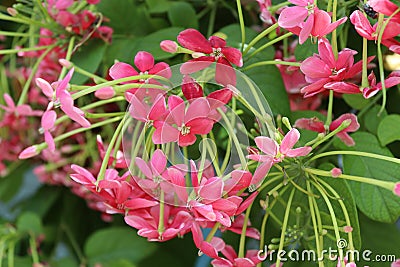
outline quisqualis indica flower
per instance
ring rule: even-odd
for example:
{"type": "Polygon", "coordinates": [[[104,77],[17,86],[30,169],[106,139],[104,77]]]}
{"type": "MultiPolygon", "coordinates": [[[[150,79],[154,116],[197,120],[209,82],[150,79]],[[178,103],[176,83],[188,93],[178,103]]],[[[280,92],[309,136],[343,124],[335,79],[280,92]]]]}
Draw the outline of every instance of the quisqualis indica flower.
{"type": "Polygon", "coordinates": [[[257,262],[258,263],[262,261],[257,257],[258,251],[259,250],[248,250],[244,258],[239,258],[236,252],[233,248],[232,246],[227,245],[223,248],[221,252],[226,258],[221,258],[215,259],[210,263],[215,267],[245,267],[256,266],[257,262]]]}
{"type": "Polygon", "coordinates": [[[53,129],[57,116],[56,112],[53,110],[47,110],[49,111],[45,111],[41,119],[41,130],[43,130],[44,137],[50,151],[53,152],[55,151],[55,143],[53,137],[50,132],[53,129]]]}

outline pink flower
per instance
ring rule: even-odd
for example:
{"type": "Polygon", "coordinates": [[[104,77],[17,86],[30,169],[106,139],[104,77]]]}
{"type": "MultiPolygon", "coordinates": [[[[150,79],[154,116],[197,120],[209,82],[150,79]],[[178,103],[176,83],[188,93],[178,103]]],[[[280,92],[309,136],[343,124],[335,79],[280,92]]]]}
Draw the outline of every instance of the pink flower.
{"type": "MultiPolygon", "coordinates": [[[[333,131],[339,127],[345,120],[349,120],[350,122],[349,126],[336,134],[338,138],[342,140],[346,145],[351,146],[355,144],[353,139],[348,135],[348,133],[357,131],[360,126],[357,119],[356,115],[349,113],[347,113],[342,115],[331,123],[329,127],[329,131],[333,131]]],[[[320,133],[324,133],[325,131],[324,123],[317,118],[314,117],[309,119],[307,118],[298,119],[295,123],[295,127],[296,127],[313,131],[320,133]]]]}
{"type": "Polygon", "coordinates": [[[223,258],[214,259],[211,263],[214,267],[247,267],[256,266],[257,262],[258,263],[262,261],[257,257],[258,251],[259,250],[249,250],[246,252],[246,256],[243,258],[239,258],[232,246],[226,245],[222,251],[221,252],[226,258],[227,259],[223,258]]]}
{"type": "Polygon", "coordinates": [[[137,166],[147,179],[140,179],[140,178],[136,180],[139,186],[144,189],[156,189],[163,180],[166,180],[166,176],[165,172],[166,172],[167,159],[164,153],[158,148],[153,154],[151,160],[147,163],[142,159],[136,156],[135,163],[137,166]]]}
{"type": "MultiPolygon", "coordinates": [[[[375,95],[381,90],[382,90],[382,82],[376,83],[376,79],[375,75],[372,71],[371,73],[368,77],[369,84],[370,86],[366,88],[363,89],[363,95],[365,98],[369,98],[375,95]]],[[[400,71],[393,71],[388,77],[385,81],[385,85],[386,89],[387,89],[396,85],[400,84],[400,71]]]]}
{"type": "Polygon", "coordinates": [[[276,23],[276,20],[269,10],[269,9],[272,5],[272,1],[270,0],[257,0],[260,10],[260,19],[265,23],[268,25],[272,25],[272,24],[276,23]]]}
{"type": "Polygon", "coordinates": [[[191,102],[186,111],[184,101],[179,97],[174,95],[169,97],[168,102],[168,108],[169,114],[164,121],[157,121],[154,123],[155,131],[152,138],[154,144],[162,144],[172,142],[178,142],[178,146],[185,146],[192,145],[196,140],[196,135],[198,134],[202,135],[207,134],[211,131],[214,121],[208,117],[210,110],[210,106],[208,102],[205,98],[198,98],[191,102]]]}
{"type": "MultiPolygon", "coordinates": [[[[301,89],[301,92],[304,93],[304,97],[312,96],[326,90],[332,90],[338,93],[346,93],[351,94],[360,93],[359,87],[355,84],[344,81],[353,77],[362,70],[362,60],[354,64],[354,55],[356,51],[348,49],[345,49],[338,53],[338,59],[335,59],[332,48],[328,40],[324,38],[321,38],[318,43],[318,48],[319,54],[308,58],[301,63],[300,69],[305,75],[306,81],[311,84],[306,86],[301,89]]],[[[370,62],[374,57],[370,57],[367,62],[370,62]]]]}
{"type": "MultiPolygon", "coordinates": [[[[122,151],[118,149],[116,153],[114,153],[115,149],[116,148],[112,149],[111,156],[110,154],[108,165],[111,166],[111,165],[118,169],[123,169],[128,167],[126,161],[127,161],[122,151]],[[114,156],[115,154],[115,158],[114,156]]],[[[103,161],[104,158],[106,153],[106,149],[103,143],[102,139],[100,135],[97,135],[97,140],[96,138],[97,145],[98,151],[99,149],[100,156],[103,161]]]]}
{"type": "MultiPolygon", "coordinates": [[[[378,23],[375,23],[372,27],[369,21],[361,11],[357,10],[351,14],[350,19],[356,30],[361,36],[369,40],[377,40],[379,33],[377,30],[378,26],[378,23]]],[[[400,24],[392,20],[391,19],[388,23],[382,36],[382,44],[388,47],[396,45],[400,45],[400,42],[399,42],[393,38],[400,34],[400,24]]]]}
{"type": "Polygon", "coordinates": [[[400,196],[400,182],[398,182],[397,184],[396,182],[394,189],[394,193],[399,196],[400,196]]]}
{"type": "Polygon", "coordinates": [[[300,133],[297,129],[293,128],[286,134],[282,141],[280,145],[274,140],[268,137],[260,136],[255,138],[255,142],[258,148],[264,153],[263,155],[255,154],[248,155],[247,157],[251,159],[262,163],[256,170],[250,185],[258,187],[259,183],[263,180],[271,167],[274,163],[281,162],[286,157],[293,157],[306,156],[311,152],[312,148],[307,146],[293,149],[294,146],[298,141],[300,137],[300,133]]]}
{"type": "Polygon", "coordinates": [[[12,113],[16,115],[17,116],[41,116],[43,112],[41,111],[32,110],[32,108],[28,105],[24,104],[16,106],[13,100],[9,94],[5,93],[3,96],[6,104],[6,106],[0,104],[0,108],[11,114],[12,113]]]}
{"type": "MultiPolygon", "coordinates": [[[[155,64],[153,56],[149,53],[144,51],[139,51],[136,55],[134,59],[134,63],[137,68],[139,72],[134,68],[130,65],[126,63],[120,62],[115,63],[109,70],[109,75],[115,80],[132,76],[143,75],[156,75],[161,76],[166,78],[170,78],[172,74],[168,64],[163,62],[157,63],[155,64]]],[[[137,93],[137,98],[140,95],[144,97],[149,95],[152,99],[159,94],[165,94],[165,90],[150,88],[135,88],[128,90],[128,92],[137,93]]],[[[159,85],[160,83],[154,79],[146,78],[141,79],[124,82],[121,82],[121,84],[137,83],[150,84],[155,84],[159,85]]]]}
{"type": "MultiPolygon", "coordinates": [[[[387,16],[391,16],[398,8],[398,6],[390,1],[388,0],[370,0],[366,3],[376,12],[378,12],[383,14],[387,16]]],[[[400,22],[400,15],[398,12],[397,14],[393,16],[392,20],[395,21],[400,22]]]]}
{"type": "Polygon", "coordinates": [[[310,35],[316,37],[323,37],[330,33],[340,25],[344,23],[348,18],[342,18],[332,24],[330,15],[326,12],[317,8],[314,4],[314,1],[304,0],[292,0],[288,2],[290,2],[298,6],[286,7],[288,8],[283,9],[278,19],[279,26],[299,35],[299,43],[302,44],[305,42],[310,35]]]}
{"type": "Polygon", "coordinates": [[[341,131],[336,134],[336,136],[340,139],[348,146],[354,146],[355,144],[354,140],[350,137],[348,133],[350,132],[354,132],[358,130],[360,126],[357,119],[357,116],[353,114],[347,113],[342,115],[331,123],[329,127],[330,131],[334,131],[336,129],[344,122],[342,121],[348,120],[350,121],[350,125],[341,131]]]}
{"type": "Polygon", "coordinates": [[[182,236],[188,232],[189,232],[191,227],[192,227],[193,219],[188,212],[172,207],[164,203],[164,230],[160,233],[158,228],[160,215],[160,205],[155,206],[146,211],[142,214],[137,215],[137,213],[127,215],[124,219],[127,224],[137,229],[138,229],[138,235],[145,237],[150,241],[167,241],[178,236],[182,236]]]}
{"type": "Polygon", "coordinates": [[[197,223],[193,223],[191,230],[192,232],[194,242],[197,248],[203,253],[210,257],[215,259],[219,258],[218,256],[218,252],[223,250],[225,246],[225,245],[224,241],[220,238],[216,237],[213,237],[210,242],[204,241],[203,235],[201,229],[197,223]]]}
{"type": "Polygon", "coordinates": [[[43,131],[44,137],[50,151],[53,152],[55,151],[55,143],[53,138],[50,132],[53,129],[57,116],[56,112],[52,110],[48,110],[50,111],[45,111],[41,119],[41,128],[43,131]]]}
{"type": "Polygon", "coordinates": [[[145,122],[149,126],[153,125],[154,121],[163,120],[166,114],[166,108],[165,99],[162,94],[158,94],[155,99],[151,106],[148,106],[144,101],[140,101],[136,96],[137,95],[132,95],[130,100],[131,106],[129,110],[132,117],[140,121],[145,122]]]}
{"type": "Polygon", "coordinates": [[[243,64],[241,52],[238,49],[226,46],[226,41],[216,36],[211,36],[208,40],[198,31],[194,29],[187,29],[180,33],[177,38],[178,42],[184,47],[192,51],[200,53],[200,57],[191,60],[185,63],[181,67],[181,72],[184,74],[188,74],[193,73],[208,67],[214,62],[217,62],[215,78],[217,82],[226,85],[230,84],[235,85],[236,81],[233,77],[236,76],[231,64],[241,67],[243,64]]]}
{"type": "Polygon", "coordinates": [[[80,109],[74,106],[74,101],[71,95],[68,91],[68,86],[74,71],[73,67],[61,81],[55,82],[50,85],[47,81],[41,78],[37,78],[36,81],[37,86],[42,90],[43,94],[47,96],[50,101],[51,101],[47,109],[49,110],[54,106],[59,105],[62,111],[69,117],[73,120],[78,123],[83,127],[88,127],[92,124],[84,118],[84,112],[80,109]]]}
{"type": "Polygon", "coordinates": [[[400,259],[397,259],[396,261],[391,264],[391,267],[400,267],[400,259]]]}

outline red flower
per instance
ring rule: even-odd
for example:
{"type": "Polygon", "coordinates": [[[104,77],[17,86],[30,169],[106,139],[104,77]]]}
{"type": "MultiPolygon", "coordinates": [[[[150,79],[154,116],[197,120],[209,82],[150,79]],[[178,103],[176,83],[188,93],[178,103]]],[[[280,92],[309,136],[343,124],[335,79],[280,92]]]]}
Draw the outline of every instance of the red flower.
{"type": "Polygon", "coordinates": [[[226,85],[230,84],[235,85],[236,81],[232,78],[236,76],[231,64],[241,67],[243,64],[241,52],[238,49],[226,46],[226,41],[216,36],[211,36],[208,40],[198,31],[194,29],[187,29],[180,33],[177,38],[178,42],[184,47],[195,52],[200,56],[185,63],[181,67],[181,72],[184,74],[188,74],[193,73],[208,67],[214,62],[217,62],[215,79],[219,83],[226,85]]]}

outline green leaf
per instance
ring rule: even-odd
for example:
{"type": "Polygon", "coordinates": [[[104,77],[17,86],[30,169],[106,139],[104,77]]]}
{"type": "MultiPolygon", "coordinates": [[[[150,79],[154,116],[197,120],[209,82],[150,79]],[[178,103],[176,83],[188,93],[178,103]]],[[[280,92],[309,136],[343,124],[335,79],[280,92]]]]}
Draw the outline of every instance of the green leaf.
{"type": "Polygon", "coordinates": [[[295,51],[295,57],[297,61],[302,61],[307,58],[311,56],[315,53],[318,53],[318,45],[311,42],[311,38],[309,38],[306,42],[301,45],[297,45],[295,51]]]}
{"type": "Polygon", "coordinates": [[[367,105],[369,104],[370,100],[363,97],[362,94],[345,94],[344,93],[343,98],[348,105],[353,108],[359,110],[363,108],[367,105]]]}
{"type": "MultiPolygon", "coordinates": [[[[101,62],[107,46],[105,42],[101,40],[94,40],[89,43],[83,46],[72,56],[71,61],[79,67],[91,73],[95,73],[99,66],[101,62]]],[[[75,72],[71,80],[71,83],[76,84],[82,84],[89,79],[83,75],[75,72]]]]}
{"type": "Polygon", "coordinates": [[[380,123],[387,115],[387,113],[385,109],[378,117],[378,114],[381,108],[381,106],[377,105],[375,105],[367,111],[362,118],[363,123],[362,124],[368,131],[376,135],[377,133],[378,127],[380,123]]]}
{"type": "Polygon", "coordinates": [[[103,229],[92,234],[86,242],[84,247],[84,251],[88,259],[89,263],[93,264],[98,263],[110,263],[119,260],[128,260],[135,263],[151,254],[155,250],[155,245],[138,236],[134,229],[126,227],[113,227],[111,228],[103,229]]]}
{"type": "Polygon", "coordinates": [[[0,177],[0,201],[7,202],[11,200],[18,192],[20,189],[24,179],[24,175],[27,169],[26,165],[20,163],[15,163],[13,164],[17,164],[16,168],[4,177],[0,177]]]}
{"type": "Polygon", "coordinates": [[[171,4],[173,4],[167,0],[146,0],[146,4],[148,5],[150,14],[151,13],[163,13],[168,11],[171,8],[171,4]]]}
{"type": "Polygon", "coordinates": [[[398,259],[400,256],[399,252],[400,244],[400,229],[394,224],[390,224],[382,223],[371,220],[364,215],[360,213],[360,220],[361,234],[363,246],[362,247],[362,251],[360,251],[360,264],[357,263],[357,266],[363,266],[386,267],[390,265],[390,262],[379,262],[375,261],[375,256],[380,255],[395,255],[398,259]],[[373,253],[368,257],[375,263],[371,264],[371,261],[366,261],[362,259],[362,252],[367,250],[369,250],[373,253]]]}
{"type": "Polygon", "coordinates": [[[136,1],[123,1],[107,0],[103,0],[97,5],[96,5],[99,12],[109,19],[109,23],[106,24],[110,26],[114,29],[114,34],[126,34],[136,36],[141,36],[145,35],[154,30],[151,24],[146,5],[144,4],[140,4],[136,1]]]}
{"type": "Polygon", "coordinates": [[[40,217],[36,214],[32,212],[23,212],[18,218],[16,223],[17,227],[18,230],[22,232],[27,232],[32,233],[36,235],[38,235],[41,233],[43,233],[43,229],[42,224],[40,217]]]}
{"type": "Polygon", "coordinates": [[[193,7],[189,3],[185,2],[176,2],[171,5],[171,6],[168,11],[168,17],[172,25],[172,26],[188,28],[198,28],[198,23],[197,19],[196,12],[193,7]]]}
{"type": "Polygon", "coordinates": [[[377,135],[382,146],[385,146],[390,143],[400,140],[400,115],[394,114],[385,117],[380,123],[377,130],[377,135]]]}
{"type": "MultiPolygon", "coordinates": [[[[400,215],[400,198],[388,190],[375,186],[358,182],[348,181],[357,205],[362,212],[372,219],[377,221],[391,223],[396,221],[400,215]]],[[[343,155],[343,168],[345,174],[360,176],[395,182],[399,181],[400,165],[386,161],[370,158],[357,156],[343,155]]],[[[348,147],[337,139],[335,139],[334,146],[342,150],[355,151],[360,151],[373,153],[392,157],[393,156],[387,148],[381,147],[377,138],[372,134],[364,132],[358,132],[352,135],[356,144],[352,147],[348,147]]]]}

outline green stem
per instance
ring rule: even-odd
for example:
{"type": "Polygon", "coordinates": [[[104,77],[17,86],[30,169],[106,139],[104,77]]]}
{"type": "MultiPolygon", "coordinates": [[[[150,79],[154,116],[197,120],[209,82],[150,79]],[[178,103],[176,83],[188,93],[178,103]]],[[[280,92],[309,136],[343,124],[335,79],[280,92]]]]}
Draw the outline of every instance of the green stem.
{"type": "Polygon", "coordinates": [[[109,145],[103,159],[99,173],[97,178],[97,182],[98,182],[104,179],[104,177],[106,170],[108,166],[110,156],[113,149],[116,141],[122,130],[125,120],[126,117],[124,117],[120,122],[113,135],[109,143],[109,145]]]}
{"type": "Polygon", "coordinates": [[[319,145],[337,134],[339,132],[345,129],[349,126],[351,122],[348,120],[346,120],[342,122],[339,127],[334,130],[325,136],[320,140],[313,144],[312,147],[314,149],[319,145]]]}
{"type": "Polygon", "coordinates": [[[334,97],[333,90],[329,90],[329,98],[327,114],[326,122],[325,123],[325,127],[328,128],[332,121],[333,102],[334,97]]]}
{"type": "MultiPolygon", "coordinates": [[[[69,42],[65,59],[68,61],[70,61],[72,54],[73,49],[75,41],[75,36],[72,36],[69,42]]],[[[60,80],[66,75],[67,69],[64,65],[61,71],[59,76],[59,80],[60,80]]]]}
{"type": "Polygon", "coordinates": [[[252,47],[258,42],[271,32],[278,28],[279,27],[278,23],[275,23],[263,31],[259,34],[251,41],[250,42],[246,47],[246,48],[243,53],[243,56],[247,54],[252,47]]]}
{"type": "Polygon", "coordinates": [[[217,4],[218,1],[217,1],[213,3],[212,2],[212,6],[210,14],[210,19],[208,25],[207,36],[211,36],[214,30],[214,26],[216,17],[217,7],[218,7],[217,4]]]}
{"type": "MultiPolygon", "coordinates": [[[[116,85],[123,82],[130,82],[141,79],[158,79],[166,81],[168,81],[169,80],[161,76],[155,75],[146,75],[142,74],[144,75],[136,75],[132,76],[105,82],[88,88],[84,90],[78,92],[72,95],[72,96],[74,100],[85,95],[95,92],[97,90],[107,86],[111,86],[116,85]]],[[[79,69],[79,66],[75,68],[79,69]]],[[[168,89],[163,88],[166,90],[168,89]]]]}
{"type": "MultiPolygon", "coordinates": [[[[295,188],[293,188],[290,194],[286,207],[283,224],[282,227],[281,234],[278,251],[282,251],[284,245],[287,227],[288,226],[289,216],[293,199],[295,191],[296,191],[295,188]]],[[[281,259],[279,255],[279,253],[276,262],[276,266],[280,266],[281,259]]]]}
{"type": "Polygon", "coordinates": [[[363,38],[363,42],[362,59],[362,75],[361,90],[362,90],[369,87],[368,74],[368,40],[365,38],[363,38]]]}
{"type": "Polygon", "coordinates": [[[61,224],[61,227],[66,235],[69,241],[80,262],[83,266],[85,266],[86,260],[82,251],[81,250],[79,245],[72,233],[67,224],[61,224]]]}
{"type": "MultiPolygon", "coordinates": [[[[312,224],[313,222],[314,236],[315,234],[316,249],[318,254],[318,258],[322,257],[321,256],[321,245],[319,241],[319,235],[317,221],[314,206],[313,197],[310,195],[308,195],[308,200],[310,209],[312,224]]],[[[312,193],[310,182],[307,178],[306,183],[307,187],[307,191],[312,193]]],[[[320,267],[323,266],[323,262],[321,261],[318,262],[318,263],[320,267]]]]}
{"type": "Polygon", "coordinates": [[[254,202],[252,202],[249,206],[246,211],[244,220],[241,234],[239,244],[238,258],[244,258],[245,254],[245,243],[247,227],[249,220],[250,213],[254,202]]]}
{"type": "MultiPolygon", "coordinates": [[[[338,57],[338,52],[337,39],[337,35],[336,28],[334,31],[333,29],[331,41],[332,45],[332,49],[334,54],[335,59],[339,58],[338,57]]],[[[333,0],[333,4],[332,19],[332,23],[336,22],[337,18],[337,0],[333,0]]]]}
{"type": "Polygon", "coordinates": [[[15,241],[10,241],[8,247],[7,259],[8,267],[14,267],[14,257],[15,245],[15,241]]]}
{"type": "Polygon", "coordinates": [[[236,0],[237,7],[239,19],[240,26],[241,32],[241,52],[243,52],[245,41],[245,27],[243,15],[241,4],[241,2],[240,0],[236,0]]]}
{"type": "Polygon", "coordinates": [[[214,236],[217,231],[221,225],[221,223],[217,222],[216,222],[211,230],[207,236],[205,240],[206,242],[210,242],[211,240],[214,236]]]}
{"type": "Polygon", "coordinates": [[[328,151],[330,152],[326,152],[316,155],[307,161],[306,164],[315,160],[319,158],[328,156],[337,155],[350,155],[366,157],[383,160],[391,162],[398,164],[400,164],[400,159],[395,158],[382,155],[378,154],[371,153],[359,151],[328,151]]]}
{"type": "Polygon", "coordinates": [[[164,199],[164,192],[165,191],[161,190],[160,197],[160,204],[159,217],[158,232],[160,237],[161,237],[165,230],[164,221],[164,210],[165,206],[164,199]]]}
{"type": "Polygon", "coordinates": [[[253,57],[263,50],[272,45],[280,41],[293,35],[293,33],[289,32],[285,34],[277,38],[276,38],[260,47],[261,48],[256,49],[254,52],[249,55],[247,59],[249,59],[253,57]]]}
{"type": "MultiPolygon", "coordinates": [[[[387,98],[386,93],[385,77],[384,70],[383,60],[383,56],[381,48],[381,43],[383,34],[386,27],[393,16],[400,12],[400,8],[399,8],[394,12],[393,12],[389,18],[383,23],[382,27],[380,27],[377,42],[377,47],[378,61],[380,77],[382,88],[382,97],[383,95],[382,101],[382,105],[380,111],[379,110],[378,115],[379,117],[384,110],[385,110],[387,98]]],[[[379,20],[381,17],[383,21],[383,14],[379,14],[379,20]]]]}
{"type": "Polygon", "coordinates": [[[227,127],[229,137],[233,139],[233,143],[234,143],[238,153],[241,164],[243,169],[246,169],[247,161],[245,156],[241,148],[239,140],[238,140],[234,130],[231,125],[229,120],[225,114],[222,110],[218,108],[218,111],[222,118],[225,122],[227,127]]]}
{"type": "MultiPolygon", "coordinates": [[[[335,212],[331,203],[328,196],[325,193],[322,187],[317,183],[315,183],[312,179],[311,182],[312,183],[320,193],[324,200],[328,208],[332,221],[334,228],[335,235],[336,239],[336,241],[339,241],[341,239],[340,234],[340,232],[336,216],[335,212]]],[[[343,261],[344,257],[343,256],[343,248],[338,246],[340,260],[343,261]]]]}
{"type": "Polygon", "coordinates": [[[29,239],[30,248],[31,252],[32,259],[34,264],[38,264],[39,262],[39,258],[37,250],[36,242],[34,236],[35,235],[31,235],[29,239]]]}
{"type": "MultiPolygon", "coordinates": [[[[327,183],[324,181],[320,179],[319,182],[329,190],[338,200],[340,205],[347,224],[349,226],[351,226],[351,221],[349,215],[349,214],[343,200],[340,197],[336,190],[327,183]]],[[[350,250],[354,250],[355,249],[354,246],[352,232],[349,232],[348,234],[349,244],[349,248],[350,250]]],[[[353,261],[355,259],[350,259],[350,261],[353,261]]],[[[351,255],[352,257],[355,255],[351,255]]]]}
{"type": "Polygon", "coordinates": [[[255,67],[267,65],[282,65],[293,66],[300,67],[301,63],[297,62],[282,61],[276,60],[273,60],[269,61],[263,61],[254,63],[242,69],[242,71],[245,71],[251,69],[255,67]]]}
{"type": "Polygon", "coordinates": [[[43,50],[47,49],[51,47],[54,47],[54,45],[50,46],[46,45],[47,46],[28,47],[27,48],[13,49],[6,49],[0,50],[0,55],[11,54],[15,54],[20,52],[24,52],[35,51],[43,50]]]}
{"type": "MultiPolygon", "coordinates": [[[[14,32],[4,31],[0,31],[0,35],[7,36],[24,37],[30,37],[31,35],[30,33],[14,32]]],[[[35,34],[32,36],[37,38],[41,37],[48,37],[48,36],[36,34],[35,34]]]]}
{"type": "Polygon", "coordinates": [[[19,99],[17,105],[22,105],[25,101],[25,99],[29,90],[32,81],[40,64],[45,57],[46,57],[48,53],[50,53],[53,48],[57,46],[57,43],[47,48],[47,49],[37,60],[33,67],[29,76],[26,82],[25,83],[23,88],[19,99]]]}
{"type": "MultiPolygon", "coordinates": [[[[393,191],[395,184],[394,182],[383,181],[372,178],[363,177],[344,174],[342,174],[335,178],[340,178],[353,181],[369,184],[381,187],[388,190],[393,191]]],[[[328,177],[332,177],[332,175],[330,171],[325,171],[317,169],[309,168],[304,168],[304,172],[305,171],[312,174],[328,177]]]]}

